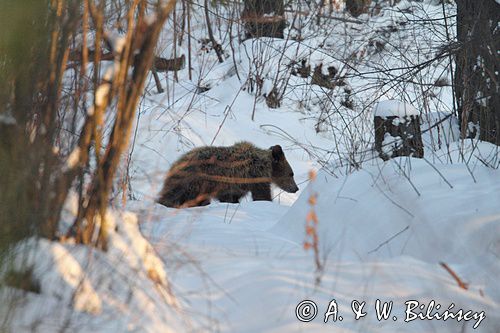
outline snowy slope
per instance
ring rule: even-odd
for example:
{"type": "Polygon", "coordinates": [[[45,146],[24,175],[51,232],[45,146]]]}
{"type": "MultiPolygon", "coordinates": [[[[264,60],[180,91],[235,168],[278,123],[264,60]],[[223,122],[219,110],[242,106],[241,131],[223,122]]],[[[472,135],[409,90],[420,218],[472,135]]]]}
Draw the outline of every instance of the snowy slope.
{"type": "MultiPolygon", "coordinates": [[[[187,327],[189,322],[181,313],[176,298],[172,295],[163,262],[157,255],[151,245],[140,233],[137,217],[129,212],[121,213],[111,210],[107,214],[107,222],[110,226],[109,241],[109,250],[105,253],[94,248],[75,244],[71,241],[54,241],[29,239],[17,246],[15,259],[11,267],[3,267],[0,271],[0,278],[4,278],[7,273],[4,269],[19,271],[28,268],[32,271],[31,279],[38,286],[39,292],[28,292],[10,287],[0,288],[2,328],[7,332],[118,332],[134,331],[147,332],[177,332],[187,327]],[[7,317],[9,321],[3,322],[7,317]]],[[[71,195],[63,215],[63,222],[75,221],[77,196],[71,195]]]]}
{"type": "MultiPolygon", "coordinates": [[[[411,163],[411,179],[420,194],[419,196],[405,177],[394,169],[393,162],[382,162],[339,179],[320,172],[315,182],[309,185],[290,209],[274,203],[215,204],[208,207],[180,210],[157,207],[147,210],[143,230],[162,256],[170,259],[171,279],[178,295],[184,295],[197,315],[192,318],[212,327],[207,331],[238,332],[328,332],[334,327],[346,332],[414,332],[431,331],[444,332],[471,331],[477,320],[461,321],[416,320],[405,323],[405,301],[416,300],[426,305],[433,299],[445,310],[454,302],[454,309],[484,311],[486,318],[479,322],[478,332],[497,332],[500,328],[500,291],[496,278],[500,272],[500,180],[500,172],[483,167],[475,168],[473,180],[464,164],[432,166],[421,160],[411,159],[400,163],[411,163]],[[308,197],[311,192],[318,192],[318,201],[315,209],[319,219],[320,252],[326,266],[320,285],[316,286],[312,253],[304,250],[302,244],[305,239],[305,217],[309,210],[308,197]],[[295,316],[295,306],[303,299],[314,300],[318,306],[318,317],[310,323],[300,323],[295,316]],[[377,321],[374,306],[377,299],[395,302],[390,320],[377,321]],[[336,300],[344,320],[325,324],[322,318],[332,298],[336,300]],[[366,316],[356,322],[350,305],[353,300],[366,301],[366,316]],[[461,289],[451,274],[442,265],[442,261],[468,285],[468,290],[461,289]],[[185,257],[178,249],[190,254],[185,257]],[[435,169],[445,176],[445,181],[435,169]],[[209,316],[205,321],[201,314],[209,316]]],[[[484,145],[484,151],[493,147],[484,145]]]]}

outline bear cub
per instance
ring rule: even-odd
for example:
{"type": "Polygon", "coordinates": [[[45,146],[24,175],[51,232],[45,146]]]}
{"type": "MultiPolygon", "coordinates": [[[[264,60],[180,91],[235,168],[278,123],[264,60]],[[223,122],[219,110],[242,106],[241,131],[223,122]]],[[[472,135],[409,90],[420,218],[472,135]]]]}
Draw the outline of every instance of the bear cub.
{"type": "Polygon", "coordinates": [[[237,203],[246,193],[251,192],[253,200],[261,200],[272,201],[270,184],[273,183],[285,191],[291,193],[297,192],[298,188],[294,180],[294,174],[286,159],[281,146],[275,145],[268,149],[261,149],[248,142],[239,142],[232,146],[224,147],[215,147],[209,146],[196,148],[185,154],[173,164],[165,180],[157,202],[168,207],[191,207],[209,205],[210,199],[215,198],[222,202],[237,203]]]}

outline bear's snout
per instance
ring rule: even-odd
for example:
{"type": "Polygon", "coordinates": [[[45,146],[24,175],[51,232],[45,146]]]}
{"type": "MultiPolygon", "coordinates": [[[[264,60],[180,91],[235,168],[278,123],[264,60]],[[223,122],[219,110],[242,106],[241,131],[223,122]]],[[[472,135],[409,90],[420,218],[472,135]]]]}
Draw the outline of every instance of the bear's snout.
{"type": "Polygon", "coordinates": [[[291,193],[296,193],[299,189],[297,185],[296,184],[292,184],[292,185],[284,187],[282,187],[286,192],[291,193]]]}

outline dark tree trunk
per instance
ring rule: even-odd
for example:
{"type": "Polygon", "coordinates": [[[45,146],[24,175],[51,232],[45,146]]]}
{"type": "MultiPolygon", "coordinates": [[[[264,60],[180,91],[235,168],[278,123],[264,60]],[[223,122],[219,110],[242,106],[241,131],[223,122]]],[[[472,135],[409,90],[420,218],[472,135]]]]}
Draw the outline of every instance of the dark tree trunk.
{"type": "Polygon", "coordinates": [[[204,4],[204,8],[205,16],[209,38],[212,44],[212,46],[214,50],[215,51],[219,61],[219,63],[223,63],[224,60],[222,46],[218,43],[216,41],[213,32],[210,19],[209,7],[209,3],[208,0],[205,0],[204,4]]]}
{"type": "Polygon", "coordinates": [[[455,95],[457,102],[461,133],[463,138],[470,138],[479,137],[479,139],[500,145],[500,92],[499,83],[500,59],[498,55],[500,51],[500,29],[498,28],[500,16],[500,5],[494,0],[456,0],[457,6],[457,37],[460,48],[456,54],[455,87],[455,95]]]}
{"type": "Polygon", "coordinates": [[[368,9],[371,3],[371,0],[346,0],[345,3],[346,9],[352,16],[356,17],[368,11],[368,9]]]}
{"type": "Polygon", "coordinates": [[[284,29],[286,26],[286,21],[284,15],[284,4],[283,0],[244,0],[244,9],[241,15],[242,19],[244,22],[246,38],[271,37],[280,38],[284,38],[284,29]]]}

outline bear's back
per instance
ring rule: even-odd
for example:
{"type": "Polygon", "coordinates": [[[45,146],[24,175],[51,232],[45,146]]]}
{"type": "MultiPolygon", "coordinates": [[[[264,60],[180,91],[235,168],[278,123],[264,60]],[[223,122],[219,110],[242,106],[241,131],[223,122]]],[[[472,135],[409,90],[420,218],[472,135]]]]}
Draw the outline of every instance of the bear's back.
{"type": "Polygon", "coordinates": [[[271,164],[268,151],[259,148],[248,142],[245,141],[236,143],[232,146],[207,146],[195,148],[182,156],[171,168],[175,170],[181,170],[189,172],[198,171],[212,175],[219,175],[231,177],[244,177],[269,176],[270,172],[271,164]]]}

